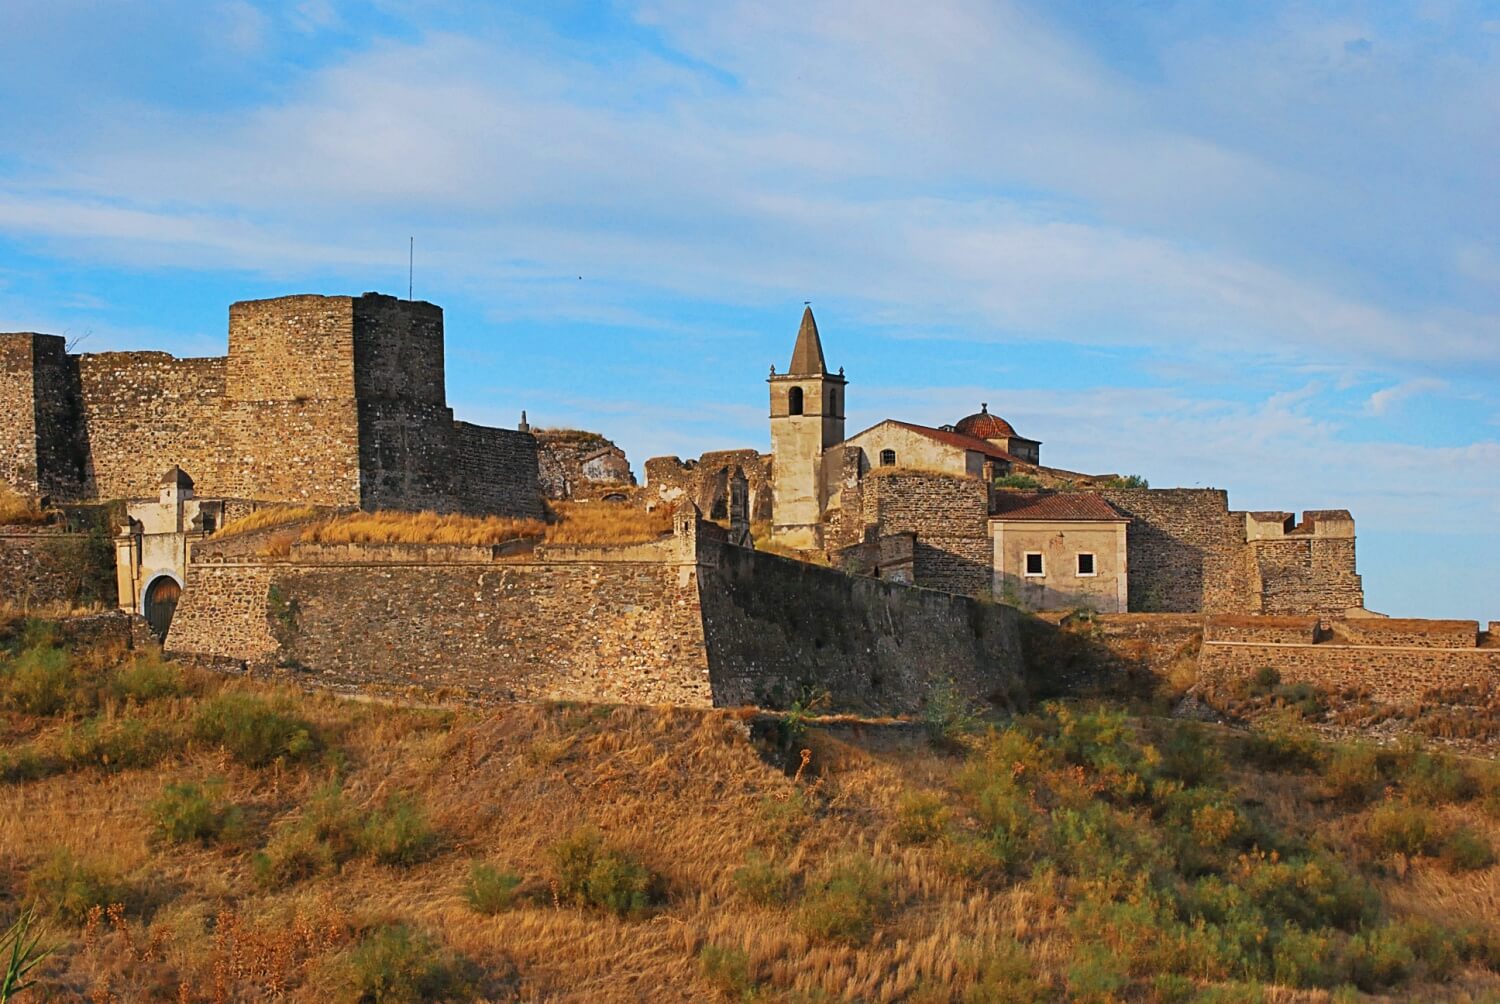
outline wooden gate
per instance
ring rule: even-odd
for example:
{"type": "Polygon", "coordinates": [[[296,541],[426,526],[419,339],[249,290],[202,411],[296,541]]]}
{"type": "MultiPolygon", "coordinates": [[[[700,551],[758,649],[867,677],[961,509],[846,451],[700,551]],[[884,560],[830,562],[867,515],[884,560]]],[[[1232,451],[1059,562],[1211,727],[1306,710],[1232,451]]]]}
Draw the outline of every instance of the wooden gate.
{"type": "Polygon", "coordinates": [[[154,580],[148,588],[145,599],[145,615],[151,627],[159,639],[164,640],[181,593],[181,586],[169,576],[161,576],[154,580]]]}

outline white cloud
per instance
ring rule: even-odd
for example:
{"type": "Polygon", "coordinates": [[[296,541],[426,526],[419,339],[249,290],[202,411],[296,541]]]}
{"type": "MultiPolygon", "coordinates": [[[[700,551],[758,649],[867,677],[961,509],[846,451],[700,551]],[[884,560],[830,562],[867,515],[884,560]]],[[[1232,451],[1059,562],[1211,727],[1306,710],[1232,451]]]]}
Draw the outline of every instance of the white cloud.
{"type": "Polygon", "coordinates": [[[1417,395],[1445,390],[1448,386],[1446,381],[1433,378],[1418,378],[1376,391],[1369,396],[1366,403],[1366,411],[1372,415],[1383,416],[1395,405],[1417,395]]]}

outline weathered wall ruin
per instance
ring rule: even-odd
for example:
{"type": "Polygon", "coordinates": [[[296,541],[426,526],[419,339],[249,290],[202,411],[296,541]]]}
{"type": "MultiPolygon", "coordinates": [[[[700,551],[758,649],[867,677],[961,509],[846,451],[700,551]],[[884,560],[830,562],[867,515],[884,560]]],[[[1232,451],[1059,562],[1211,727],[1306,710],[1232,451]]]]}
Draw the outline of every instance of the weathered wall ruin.
{"type": "Polygon", "coordinates": [[[736,468],[743,469],[747,479],[750,517],[753,522],[766,522],[772,518],[772,457],[751,449],[707,452],[696,460],[684,461],[675,456],[650,458],[645,464],[647,501],[676,504],[684,499],[693,502],[706,517],[716,520],[728,518],[728,491],[729,479],[736,468]]]}
{"type": "Polygon", "coordinates": [[[636,485],[625,452],[610,440],[597,433],[568,429],[536,429],[532,431],[538,443],[540,484],[545,498],[557,500],[595,500],[618,494],[621,490],[636,485]]]}

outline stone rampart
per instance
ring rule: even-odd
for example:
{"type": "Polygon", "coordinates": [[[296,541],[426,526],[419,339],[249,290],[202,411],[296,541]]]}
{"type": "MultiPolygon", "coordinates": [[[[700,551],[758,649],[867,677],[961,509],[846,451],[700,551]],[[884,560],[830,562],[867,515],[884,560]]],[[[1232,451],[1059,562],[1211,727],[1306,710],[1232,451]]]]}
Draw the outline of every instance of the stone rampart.
{"type": "Polygon", "coordinates": [[[165,647],[173,653],[304,672],[320,684],[356,689],[428,692],[479,701],[553,699],[716,706],[755,703],[776,706],[825,690],[841,710],[915,712],[937,679],[950,679],[974,697],[1009,696],[1019,684],[1019,653],[1014,610],[965,598],[870,580],[722,544],[707,524],[693,531],[634,548],[547,548],[529,556],[491,558],[464,547],[442,560],[398,561],[369,548],[295,549],[286,560],[193,564],[165,647]]]}
{"type": "Polygon", "coordinates": [[[1247,642],[1277,644],[1312,644],[1320,638],[1320,620],[1316,617],[1222,615],[1211,615],[1204,622],[1205,642],[1247,642]]]}
{"type": "Polygon", "coordinates": [[[1246,559],[1243,516],[1229,512],[1227,493],[1217,489],[1101,489],[1097,492],[1131,520],[1126,532],[1129,559],[1128,606],[1132,612],[1246,612],[1253,609],[1250,602],[1249,564],[1246,559]]]}
{"type": "Polygon", "coordinates": [[[1320,644],[1256,644],[1219,642],[1203,644],[1199,667],[1199,686],[1210,693],[1267,667],[1275,668],[1283,683],[1307,682],[1334,692],[1355,691],[1383,703],[1404,704],[1421,700],[1432,691],[1459,688],[1476,688],[1493,692],[1500,684],[1500,649],[1445,649],[1421,647],[1320,644]]]}
{"type": "Polygon", "coordinates": [[[1331,631],[1334,641],[1349,644],[1430,648],[1463,649],[1476,647],[1479,631],[1479,622],[1466,620],[1438,620],[1371,617],[1333,621],[1331,631]]]}
{"type": "Polygon", "coordinates": [[[876,471],[864,479],[861,496],[864,526],[879,525],[882,535],[913,533],[917,536],[913,564],[914,583],[918,586],[971,596],[989,593],[993,580],[993,546],[988,534],[988,489],[984,482],[975,479],[916,471],[883,473],[876,471]]]}

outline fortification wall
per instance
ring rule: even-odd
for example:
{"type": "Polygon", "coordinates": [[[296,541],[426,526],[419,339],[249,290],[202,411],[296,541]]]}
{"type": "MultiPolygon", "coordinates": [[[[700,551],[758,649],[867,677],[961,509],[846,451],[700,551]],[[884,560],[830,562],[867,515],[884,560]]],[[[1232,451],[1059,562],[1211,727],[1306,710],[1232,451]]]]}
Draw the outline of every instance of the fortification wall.
{"type": "Polygon", "coordinates": [[[31,496],[45,494],[39,484],[33,352],[36,341],[48,337],[26,333],[0,333],[0,415],[4,415],[7,427],[4,435],[0,435],[0,479],[22,494],[31,496]]]}
{"type": "Polygon", "coordinates": [[[86,533],[61,532],[46,527],[0,527],[0,605],[10,605],[24,609],[50,603],[77,605],[96,603],[112,604],[114,600],[113,549],[99,537],[86,533]]]}
{"type": "Polygon", "coordinates": [[[366,551],[297,549],[288,561],[193,564],[165,647],[175,653],[304,671],[320,684],[368,690],[418,691],[482,701],[556,699],[704,706],[757,702],[780,707],[810,690],[829,691],[840,709],[914,712],[926,699],[934,680],[948,677],[974,696],[1011,695],[1019,681],[1019,652],[1013,610],[960,597],[895,586],[719,544],[706,529],[651,549],[571,550],[551,561],[533,558],[484,561],[467,548],[452,561],[413,563],[366,551]]]}
{"type": "Polygon", "coordinates": [[[1006,703],[1020,694],[1020,646],[1014,609],[958,596],[847,575],[832,570],[747,549],[725,547],[702,576],[703,619],[716,704],[780,707],[811,692],[827,690],[841,709],[912,713],[921,709],[936,681],[951,681],[963,694],[1006,703]]]}
{"type": "Polygon", "coordinates": [[[1199,686],[1210,694],[1265,667],[1274,667],[1284,683],[1308,682],[1337,693],[1353,689],[1381,702],[1401,705],[1421,700],[1433,690],[1466,687],[1492,691],[1500,685],[1500,649],[1447,649],[1392,646],[1364,646],[1329,644],[1245,644],[1205,643],[1199,660],[1199,686]]]}
{"type": "Polygon", "coordinates": [[[1290,613],[1316,613],[1336,616],[1363,606],[1362,580],[1355,572],[1355,541],[1353,537],[1335,538],[1307,536],[1255,540],[1248,543],[1255,560],[1258,609],[1267,614],[1290,613]]]}
{"type": "Polygon", "coordinates": [[[233,303],[229,309],[229,352],[227,362],[226,397],[239,401],[287,401],[329,399],[352,401],[355,396],[355,335],[353,298],[304,295],[233,303]]]}
{"type": "Polygon", "coordinates": [[[538,489],[538,449],[536,439],[528,433],[455,422],[452,448],[447,461],[450,477],[449,490],[462,508],[472,512],[499,513],[520,517],[541,517],[544,511],[541,494],[538,489]]]}
{"type": "Polygon", "coordinates": [[[975,479],[918,472],[874,473],[864,479],[861,496],[863,525],[879,525],[882,534],[916,533],[913,569],[915,585],[973,597],[990,591],[993,580],[993,546],[988,534],[988,489],[984,482],[975,479]]]}
{"type": "Polygon", "coordinates": [[[1098,489],[1098,493],[1132,520],[1127,529],[1129,610],[1136,612],[1245,612],[1253,609],[1249,565],[1245,557],[1244,517],[1229,512],[1227,492],[1216,489],[1098,489]]]}

